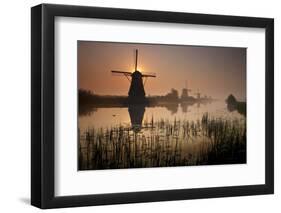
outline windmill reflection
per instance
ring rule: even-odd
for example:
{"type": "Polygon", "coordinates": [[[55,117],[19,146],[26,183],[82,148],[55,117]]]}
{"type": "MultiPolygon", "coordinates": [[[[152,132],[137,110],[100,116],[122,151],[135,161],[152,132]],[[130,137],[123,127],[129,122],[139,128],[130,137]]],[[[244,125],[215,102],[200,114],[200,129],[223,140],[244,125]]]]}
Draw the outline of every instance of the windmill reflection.
{"type": "Polygon", "coordinates": [[[179,105],[181,105],[181,108],[183,113],[187,113],[188,111],[188,106],[190,106],[188,103],[184,102],[183,102],[179,105]]]}
{"type": "Polygon", "coordinates": [[[145,105],[129,105],[128,107],[129,117],[130,115],[131,126],[132,130],[137,133],[138,132],[140,132],[142,128],[142,124],[145,111],[145,105]]]}
{"type": "Polygon", "coordinates": [[[164,108],[172,115],[176,114],[180,108],[183,113],[187,113],[188,111],[188,107],[192,106],[193,104],[187,102],[183,102],[179,104],[177,103],[173,103],[157,105],[148,106],[144,104],[133,104],[114,106],[116,105],[106,105],[102,106],[90,105],[85,105],[84,107],[80,107],[79,110],[79,116],[90,116],[93,114],[98,113],[96,112],[100,110],[98,109],[111,108],[120,108],[127,109],[130,120],[130,129],[136,133],[140,132],[142,129],[151,127],[151,125],[145,125],[143,126],[144,115],[146,111],[146,108],[162,107],[164,108]]]}

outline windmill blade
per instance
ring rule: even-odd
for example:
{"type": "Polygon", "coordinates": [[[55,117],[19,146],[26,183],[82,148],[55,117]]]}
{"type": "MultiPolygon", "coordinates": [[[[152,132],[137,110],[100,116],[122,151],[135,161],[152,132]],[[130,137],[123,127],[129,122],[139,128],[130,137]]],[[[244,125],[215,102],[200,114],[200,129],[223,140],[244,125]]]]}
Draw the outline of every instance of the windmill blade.
{"type": "Polygon", "coordinates": [[[142,77],[156,77],[156,74],[154,73],[150,73],[144,72],[146,73],[142,73],[142,77]]]}
{"type": "Polygon", "coordinates": [[[138,59],[138,49],[136,49],[136,53],[135,64],[135,71],[137,71],[137,67],[138,59]]]}
{"type": "Polygon", "coordinates": [[[132,75],[132,73],[127,71],[122,71],[112,70],[112,72],[111,70],[112,74],[119,74],[128,75],[132,75]]]}
{"type": "Polygon", "coordinates": [[[144,86],[146,84],[148,77],[156,77],[156,74],[154,73],[149,73],[145,72],[147,73],[142,73],[142,77],[144,78],[144,86]]]}
{"type": "Polygon", "coordinates": [[[113,71],[111,71],[113,75],[120,75],[118,76],[123,75],[126,77],[129,82],[131,82],[131,79],[129,77],[133,74],[131,72],[123,71],[111,70],[113,71]]]}

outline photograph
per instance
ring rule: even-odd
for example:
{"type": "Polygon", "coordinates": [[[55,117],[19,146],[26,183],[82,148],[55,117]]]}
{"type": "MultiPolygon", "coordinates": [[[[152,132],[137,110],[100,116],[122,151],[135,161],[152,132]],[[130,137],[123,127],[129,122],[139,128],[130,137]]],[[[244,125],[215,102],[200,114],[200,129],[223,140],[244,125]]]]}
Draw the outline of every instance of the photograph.
{"type": "MultiPolygon", "coordinates": [[[[30,67],[30,75],[24,74],[30,84],[28,97],[11,95],[9,90],[20,84],[23,78],[15,78],[15,72],[6,72],[13,77],[7,84],[5,92],[13,102],[4,106],[19,108],[19,98],[29,101],[30,113],[30,146],[23,145],[29,149],[29,168],[16,166],[23,158],[14,165],[7,164],[7,172],[13,168],[20,168],[27,179],[31,179],[29,196],[31,205],[43,209],[128,204],[131,209],[133,203],[156,202],[188,200],[188,207],[198,210],[198,203],[225,197],[236,197],[235,200],[225,199],[222,210],[232,207],[233,212],[244,211],[246,205],[232,205],[230,202],[247,204],[245,209],[251,212],[258,199],[276,198],[274,183],[275,172],[274,159],[280,155],[274,155],[275,111],[274,74],[274,14],[280,16],[277,10],[262,14],[250,4],[243,7],[252,9],[240,14],[232,10],[222,13],[220,5],[203,4],[200,12],[189,3],[186,10],[158,4],[154,8],[151,1],[148,7],[88,5],[40,4],[31,6],[30,16],[29,31],[23,40],[30,36],[30,59],[26,62],[30,67]],[[193,205],[193,199],[202,199],[193,205]]],[[[277,202],[257,202],[262,204],[255,209],[275,209],[277,202]]],[[[203,213],[219,205],[199,205],[203,213]]],[[[15,126],[11,113],[7,113],[9,127],[15,126]]],[[[168,208],[164,203],[164,209],[158,212],[175,211],[175,207],[168,208]]],[[[12,56],[12,63],[8,63],[8,68],[17,64],[12,56]]],[[[13,159],[8,151],[4,159],[13,159]]],[[[24,148],[16,149],[20,157],[24,148]]],[[[8,186],[8,194],[15,194],[8,186]]],[[[230,9],[229,2],[223,6],[230,9]]],[[[9,27],[15,31],[20,29],[9,27]]],[[[17,95],[22,89],[17,89],[17,95]]],[[[25,48],[16,48],[20,51],[25,48]]]]}
{"type": "Polygon", "coordinates": [[[78,99],[78,170],[93,170],[188,166],[239,164],[247,163],[246,140],[247,136],[246,119],[246,48],[159,44],[123,43],[114,42],[84,41],[78,40],[77,45],[78,99]]]}

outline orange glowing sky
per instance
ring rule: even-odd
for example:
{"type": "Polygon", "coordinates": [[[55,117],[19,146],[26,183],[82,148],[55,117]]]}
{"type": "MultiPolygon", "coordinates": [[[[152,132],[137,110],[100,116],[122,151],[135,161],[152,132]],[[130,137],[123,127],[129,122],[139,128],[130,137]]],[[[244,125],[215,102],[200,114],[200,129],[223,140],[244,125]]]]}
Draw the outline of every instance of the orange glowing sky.
{"type": "Polygon", "coordinates": [[[87,41],[78,41],[78,77],[79,88],[90,90],[96,94],[107,95],[127,95],[130,84],[128,80],[123,76],[115,76],[111,74],[111,70],[134,71],[135,57],[135,49],[139,50],[138,65],[138,69],[143,72],[149,72],[156,73],[157,78],[149,78],[145,85],[146,95],[163,95],[170,91],[171,87],[177,89],[180,95],[186,80],[189,88],[193,90],[189,94],[194,95],[198,90],[203,95],[211,96],[215,98],[224,99],[231,93],[239,99],[246,100],[246,48],[210,47],[197,46],[142,44],[101,42],[87,41]]]}

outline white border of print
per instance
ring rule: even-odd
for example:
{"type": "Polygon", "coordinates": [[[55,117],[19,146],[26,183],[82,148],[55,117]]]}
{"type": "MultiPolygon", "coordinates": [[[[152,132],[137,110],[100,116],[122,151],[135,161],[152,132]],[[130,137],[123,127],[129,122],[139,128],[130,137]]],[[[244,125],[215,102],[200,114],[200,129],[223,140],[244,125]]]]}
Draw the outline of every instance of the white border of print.
{"type": "Polygon", "coordinates": [[[265,30],[257,28],[209,26],[131,21],[124,21],[76,18],[56,17],[55,22],[55,196],[79,195],[124,192],[163,190],[229,186],[263,184],[265,183],[265,75],[265,30]],[[235,47],[247,47],[247,164],[234,165],[154,168],[87,171],[77,171],[77,40],[121,42],[165,44],[235,47]]]}

